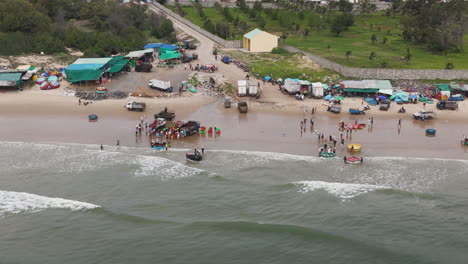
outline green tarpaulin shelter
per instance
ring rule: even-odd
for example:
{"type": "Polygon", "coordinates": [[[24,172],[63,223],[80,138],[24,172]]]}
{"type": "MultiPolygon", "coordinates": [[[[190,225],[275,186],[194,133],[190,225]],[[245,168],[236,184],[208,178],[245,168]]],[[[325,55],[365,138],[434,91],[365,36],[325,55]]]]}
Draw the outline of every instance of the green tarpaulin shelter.
{"type": "Polygon", "coordinates": [[[349,88],[345,88],[344,91],[346,92],[350,92],[367,93],[374,93],[379,92],[379,89],[365,89],[349,88]]]}
{"type": "Polygon", "coordinates": [[[159,58],[160,59],[164,60],[165,59],[174,59],[179,58],[181,54],[178,52],[176,53],[162,53],[159,58]]]}
{"type": "Polygon", "coordinates": [[[130,59],[123,56],[116,56],[110,61],[109,61],[108,65],[110,65],[110,68],[105,72],[113,73],[120,72],[125,65],[129,63],[130,59]]]}
{"type": "Polygon", "coordinates": [[[20,72],[0,72],[0,86],[10,86],[8,87],[16,86],[20,85],[21,81],[22,73],[20,72]]]}
{"type": "Polygon", "coordinates": [[[449,91],[451,90],[449,84],[437,84],[436,86],[442,91],[449,91]]]}
{"type": "Polygon", "coordinates": [[[98,80],[104,71],[100,69],[96,70],[76,70],[66,71],[67,80],[70,82],[75,83],[73,82],[87,81],[98,80]]]}

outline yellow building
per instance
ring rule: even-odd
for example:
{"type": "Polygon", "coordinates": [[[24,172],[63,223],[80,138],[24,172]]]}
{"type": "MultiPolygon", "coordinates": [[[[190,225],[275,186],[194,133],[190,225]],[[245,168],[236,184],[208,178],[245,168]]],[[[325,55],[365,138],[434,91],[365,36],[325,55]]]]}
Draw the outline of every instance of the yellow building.
{"type": "Polygon", "coordinates": [[[245,34],[243,37],[243,48],[251,52],[271,52],[273,48],[278,47],[278,36],[269,33],[259,29],[255,29],[250,32],[245,34]]]}

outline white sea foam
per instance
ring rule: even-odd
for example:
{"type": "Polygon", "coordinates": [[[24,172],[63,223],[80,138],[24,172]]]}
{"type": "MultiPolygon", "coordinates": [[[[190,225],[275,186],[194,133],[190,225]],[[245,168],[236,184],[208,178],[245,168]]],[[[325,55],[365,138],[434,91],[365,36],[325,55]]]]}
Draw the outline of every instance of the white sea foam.
{"type": "Polygon", "coordinates": [[[169,160],[164,158],[149,156],[138,156],[138,157],[135,163],[140,166],[135,173],[135,176],[149,176],[156,175],[164,180],[173,179],[177,179],[189,177],[193,176],[199,173],[203,172],[203,170],[183,165],[183,164],[169,160]]]}
{"type": "Polygon", "coordinates": [[[256,156],[263,159],[268,160],[289,161],[307,161],[309,162],[319,161],[323,160],[317,157],[290,154],[286,153],[274,152],[250,151],[236,150],[208,150],[210,151],[217,152],[221,152],[233,154],[238,154],[256,156]]]}
{"type": "Polygon", "coordinates": [[[359,195],[374,191],[380,189],[389,189],[389,187],[383,186],[365,184],[343,183],[332,182],[316,181],[302,181],[298,182],[294,182],[299,188],[299,192],[305,193],[317,190],[324,190],[329,193],[341,199],[350,199],[359,195]]]}
{"type": "Polygon", "coordinates": [[[0,191],[0,217],[1,217],[7,214],[24,213],[28,213],[35,212],[43,210],[50,208],[67,209],[74,211],[87,210],[101,207],[99,205],[83,202],[58,198],[48,197],[22,192],[0,191]]]}

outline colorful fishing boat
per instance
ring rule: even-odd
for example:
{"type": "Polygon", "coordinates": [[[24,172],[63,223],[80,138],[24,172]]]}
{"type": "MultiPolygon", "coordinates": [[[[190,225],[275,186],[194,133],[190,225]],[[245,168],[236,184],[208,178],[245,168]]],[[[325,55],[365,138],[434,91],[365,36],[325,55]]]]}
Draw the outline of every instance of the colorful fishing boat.
{"type": "Polygon", "coordinates": [[[363,158],[362,157],[350,156],[345,156],[344,158],[344,162],[348,164],[362,164],[363,160],[363,158]]]}
{"type": "Polygon", "coordinates": [[[151,147],[154,149],[159,150],[167,150],[168,146],[169,146],[167,142],[156,142],[152,141],[151,143],[151,147]]]}
{"type": "Polygon", "coordinates": [[[435,136],[436,132],[436,130],[434,129],[426,129],[425,133],[426,131],[426,136],[435,136]]]}
{"type": "Polygon", "coordinates": [[[349,151],[353,152],[357,152],[361,151],[361,146],[362,145],[358,144],[352,143],[354,144],[348,144],[347,147],[349,151]]]}
{"type": "Polygon", "coordinates": [[[50,84],[50,89],[55,89],[60,87],[60,82],[56,81],[52,82],[50,84]]]}
{"type": "Polygon", "coordinates": [[[461,144],[464,145],[468,146],[468,137],[463,137],[461,141],[461,144]]]}
{"type": "Polygon", "coordinates": [[[46,90],[50,89],[50,85],[49,82],[45,81],[40,84],[40,89],[42,90],[46,90]]]}
{"type": "Polygon", "coordinates": [[[36,83],[40,85],[41,84],[45,82],[47,80],[45,79],[47,78],[41,77],[37,79],[36,82],[36,83]]]}
{"type": "Polygon", "coordinates": [[[98,117],[97,115],[93,114],[92,114],[88,116],[89,121],[97,121],[98,117]]]}
{"type": "Polygon", "coordinates": [[[96,93],[102,94],[107,93],[107,88],[105,87],[97,87],[96,89],[96,93]]]}
{"type": "Polygon", "coordinates": [[[319,155],[319,157],[330,158],[336,157],[336,153],[328,152],[320,152],[319,155]]]}

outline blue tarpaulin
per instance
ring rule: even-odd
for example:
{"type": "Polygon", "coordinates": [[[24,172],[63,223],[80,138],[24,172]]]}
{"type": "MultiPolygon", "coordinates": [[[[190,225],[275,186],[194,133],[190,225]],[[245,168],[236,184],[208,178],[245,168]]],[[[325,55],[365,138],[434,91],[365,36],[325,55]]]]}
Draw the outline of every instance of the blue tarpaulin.
{"type": "Polygon", "coordinates": [[[178,47],[174,45],[167,44],[161,43],[150,43],[146,45],[145,44],[144,49],[151,48],[161,48],[169,50],[174,50],[178,49],[178,47]]]}

